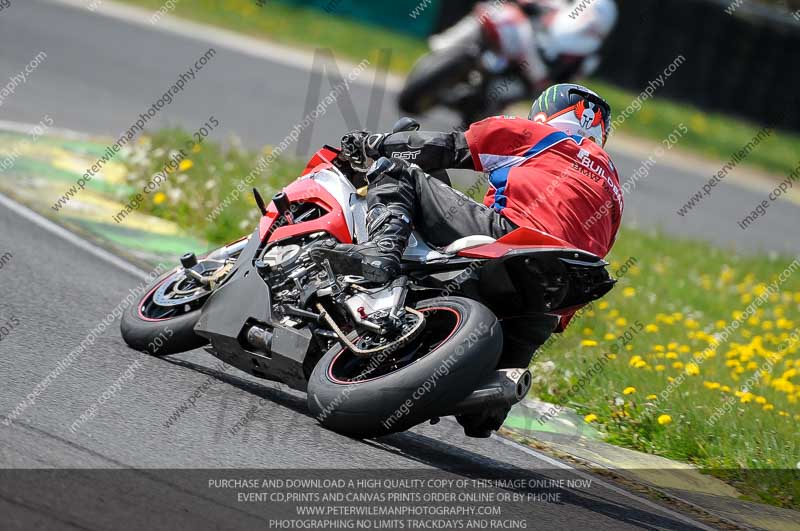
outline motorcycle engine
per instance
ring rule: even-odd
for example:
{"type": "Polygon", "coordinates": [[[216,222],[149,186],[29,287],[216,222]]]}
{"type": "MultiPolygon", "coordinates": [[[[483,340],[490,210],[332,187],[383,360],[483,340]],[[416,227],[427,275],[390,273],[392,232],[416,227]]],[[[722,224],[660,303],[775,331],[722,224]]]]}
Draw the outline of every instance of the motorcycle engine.
{"type": "Polygon", "coordinates": [[[331,238],[321,238],[322,232],[297,239],[285,244],[273,245],[266,250],[260,258],[263,265],[262,274],[270,286],[274,304],[287,304],[298,307],[303,307],[307,299],[321,287],[330,283],[330,276],[324,267],[313,260],[309,254],[312,249],[327,242],[331,238]]]}

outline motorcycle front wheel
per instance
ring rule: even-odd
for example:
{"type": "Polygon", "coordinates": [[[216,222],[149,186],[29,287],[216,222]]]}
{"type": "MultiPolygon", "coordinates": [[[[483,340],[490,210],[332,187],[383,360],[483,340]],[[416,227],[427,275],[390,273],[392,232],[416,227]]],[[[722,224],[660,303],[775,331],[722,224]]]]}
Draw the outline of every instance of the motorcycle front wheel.
{"type": "Polygon", "coordinates": [[[344,345],[336,345],[324,355],[312,371],[307,390],[308,407],[316,419],[327,428],[345,435],[358,438],[376,437],[406,430],[429,419],[434,411],[445,411],[462,400],[473,391],[483,377],[496,367],[502,348],[502,333],[498,320],[488,308],[474,300],[458,297],[443,297],[418,303],[415,308],[425,316],[425,328],[412,342],[391,352],[381,352],[366,358],[356,356],[344,345]]]}
{"type": "MultiPolygon", "coordinates": [[[[200,316],[203,305],[213,291],[209,287],[186,273],[182,268],[176,268],[161,276],[123,313],[120,326],[122,338],[130,347],[157,356],[179,353],[199,348],[207,344],[207,340],[196,334],[194,328],[200,316]]],[[[215,279],[215,284],[219,285],[224,281],[225,275],[233,268],[233,262],[247,241],[241,240],[218,250],[198,260],[197,270],[202,272],[203,276],[215,279]]]]}
{"type": "Polygon", "coordinates": [[[457,84],[465,82],[476,64],[475,50],[470,47],[455,47],[447,49],[433,51],[419,60],[410,73],[402,90],[398,96],[398,106],[402,112],[417,115],[425,113],[437,105],[442,104],[442,92],[450,89],[457,84]]]}

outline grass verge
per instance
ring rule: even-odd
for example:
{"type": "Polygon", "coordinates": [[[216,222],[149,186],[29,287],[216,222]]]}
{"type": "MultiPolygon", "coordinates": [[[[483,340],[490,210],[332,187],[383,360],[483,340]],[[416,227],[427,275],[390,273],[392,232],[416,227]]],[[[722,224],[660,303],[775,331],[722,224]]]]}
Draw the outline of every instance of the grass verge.
{"type": "MultiPolygon", "coordinates": [[[[248,186],[244,193],[233,195],[234,199],[211,222],[205,217],[234,193],[242,178],[248,174],[263,154],[269,154],[270,147],[261,153],[245,149],[235,139],[226,147],[207,141],[193,149],[173,172],[166,163],[176,157],[178,147],[187,145],[193,138],[189,132],[178,128],[169,128],[153,132],[126,150],[123,160],[127,170],[125,190],[142,190],[157,173],[165,172],[166,177],[154,193],[142,194],[140,210],[175,222],[197,236],[216,244],[222,244],[250,232],[255,226],[260,214],[248,186]]],[[[299,175],[303,165],[277,158],[257,181],[261,193],[268,198],[276,191],[299,175]]],[[[124,204],[129,202],[128,192],[118,191],[115,198],[124,204]]]]}
{"type": "MultiPolygon", "coordinates": [[[[534,392],[544,399],[573,407],[620,445],[692,463],[732,483],[751,498],[786,507],[800,508],[800,407],[800,260],[789,270],[791,259],[742,257],[707,245],[628,229],[621,234],[610,259],[619,284],[610,295],[579,314],[565,334],[555,335],[538,351],[532,369],[537,378],[534,392]],[[714,339],[724,332],[728,335],[724,342],[714,339]]],[[[235,239],[253,228],[259,215],[251,196],[245,193],[212,223],[205,218],[249,171],[259,154],[237,147],[236,143],[225,149],[209,141],[193,152],[142,207],[145,211],[172,220],[217,244],[235,239]]],[[[157,132],[125,154],[129,182],[139,188],[164,166],[174,146],[183,146],[190,136],[184,131],[171,129],[157,132]]],[[[279,159],[258,182],[265,198],[300,174],[302,163],[279,159]]]]}
{"type": "MultiPolygon", "coordinates": [[[[342,57],[358,62],[365,58],[378,65],[378,49],[392,49],[390,69],[398,73],[406,73],[418,58],[428,50],[423,40],[340,17],[326,15],[315,9],[293,7],[270,1],[265,7],[259,7],[254,0],[227,0],[220,2],[209,0],[199,0],[189,3],[177,3],[174,13],[180,16],[280,43],[307,48],[329,48],[342,57]]],[[[641,110],[630,116],[617,130],[622,134],[658,141],[667,138],[679,122],[685,124],[690,131],[679,147],[707,156],[727,161],[750,141],[760,129],[759,125],[737,118],[701,110],[692,106],[656,97],[643,103],[641,110]]],[[[800,136],[786,131],[778,131],[750,154],[745,163],[785,176],[792,172],[799,164],[796,146],[800,144],[800,136]]],[[[585,81],[605,96],[617,113],[627,108],[638,95],[597,80],[585,81]]],[[[162,0],[123,0],[155,11],[163,6],[162,0]]]]}

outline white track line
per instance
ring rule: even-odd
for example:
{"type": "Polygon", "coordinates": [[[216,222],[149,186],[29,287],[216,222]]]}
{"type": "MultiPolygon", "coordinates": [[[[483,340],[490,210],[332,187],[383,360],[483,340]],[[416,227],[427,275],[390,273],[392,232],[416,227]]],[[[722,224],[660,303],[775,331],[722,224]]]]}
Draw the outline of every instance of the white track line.
{"type": "Polygon", "coordinates": [[[147,273],[125,260],[82,238],[25,206],[0,193],[0,204],[29,221],[55,235],[60,237],[100,259],[105,261],[142,280],[148,277],[147,273]]]}
{"type": "MultiPolygon", "coordinates": [[[[33,124],[25,122],[12,121],[4,120],[0,120],[0,132],[5,131],[9,131],[22,134],[31,135],[32,131],[35,127],[41,127],[41,124],[33,124]]],[[[46,132],[49,134],[54,134],[65,137],[70,140],[85,140],[95,138],[93,135],[79,132],[69,129],[54,127],[48,127],[46,132]]],[[[104,135],[96,135],[99,136],[106,136],[104,135]]]]}
{"type": "Polygon", "coordinates": [[[500,442],[506,445],[514,447],[542,461],[552,465],[557,468],[570,471],[583,479],[588,480],[592,483],[597,484],[620,495],[647,506],[660,512],[668,515],[680,521],[707,531],[715,531],[711,527],[696,521],[688,517],[649,500],[641,497],[600,479],[596,476],[586,473],[576,468],[537,451],[531,448],[493,433],[491,438],[500,442]]]}

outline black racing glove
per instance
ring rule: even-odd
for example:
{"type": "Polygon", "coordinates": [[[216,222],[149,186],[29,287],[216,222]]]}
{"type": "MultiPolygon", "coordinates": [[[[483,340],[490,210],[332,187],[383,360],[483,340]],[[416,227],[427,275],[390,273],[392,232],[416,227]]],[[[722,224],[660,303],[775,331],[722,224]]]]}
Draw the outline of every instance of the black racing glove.
{"type": "Polygon", "coordinates": [[[343,136],[341,142],[343,158],[349,161],[354,168],[365,170],[370,159],[376,159],[380,157],[380,148],[387,135],[383,134],[374,134],[367,131],[353,131],[343,136]]]}
{"type": "Polygon", "coordinates": [[[411,164],[404,160],[396,158],[379,157],[369,168],[366,173],[366,178],[369,184],[373,184],[379,180],[384,175],[399,177],[410,170],[411,164]]]}

